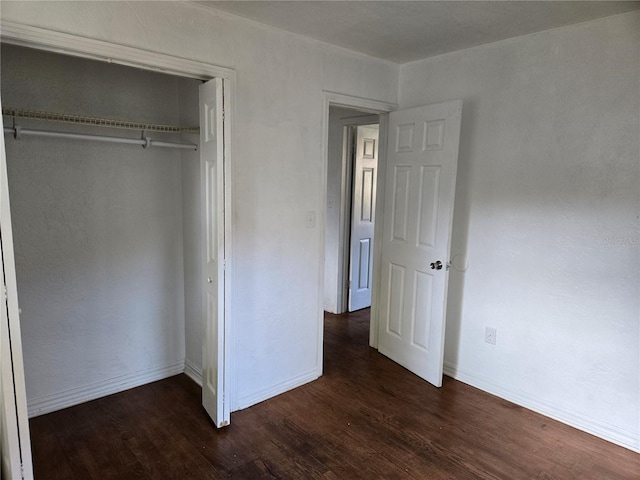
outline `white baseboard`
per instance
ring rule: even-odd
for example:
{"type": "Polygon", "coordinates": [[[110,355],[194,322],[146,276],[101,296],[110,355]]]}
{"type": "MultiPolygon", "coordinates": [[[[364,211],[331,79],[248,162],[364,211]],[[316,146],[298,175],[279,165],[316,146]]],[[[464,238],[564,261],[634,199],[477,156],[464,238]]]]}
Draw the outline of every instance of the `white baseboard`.
{"type": "Polygon", "coordinates": [[[444,362],[444,374],[462,382],[502,398],[563,423],[636,452],[640,453],[640,432],[625,430],[584,414],[557,408],[556,406],[543,402],[527,393],[497,384],[475,373],[464,371],[449,362],[444,362]]]}
{"type": "Polygon", "coordinates": [[[329,312],[327,313],[337,314],[338,312],[338,310],[336,304],[329,302],[325,301],[324,307],[324,311],[329,312]]]}
{"type": "Polygon", "coordinates": [[[185,361],[181,361],[164,366],[124,375],[103,381],[28,400],[28,414],[29,418],[48,413],[136,387],[182,373],[185,369],[185,361]]]}
{"type": "Polygon", "coordinates": [[[318,370],[314,368],[313,370],[304,373],[263,390],[256,392],[244,397],[239,398],[237,405],[237,410],[241,410],[247,408],[256,404],[303,385],[319,378],[318,370]]]}
{"type": "Polygon", "coordinates": [[[184,369],[184,373],[196,383],[200,386],[202,386],[203,378],[203,374],[202,369],[198,367],[188,359],[185,359],[184,369]]]}

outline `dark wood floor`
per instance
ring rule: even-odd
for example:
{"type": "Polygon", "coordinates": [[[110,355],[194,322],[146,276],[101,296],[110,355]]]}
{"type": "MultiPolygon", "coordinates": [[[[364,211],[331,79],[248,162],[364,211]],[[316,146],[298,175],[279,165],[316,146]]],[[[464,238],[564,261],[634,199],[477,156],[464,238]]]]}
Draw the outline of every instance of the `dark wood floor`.
{"type": "Polygon", "coordinates": [[[326,315],[324,376],[317,381],[250,408],[231,414],[231,426],[217,431],[208,420],[200,404],[200,389],[188,377],[181,375],[30,420],[36,479],[200,479],[223,478],[250,479],[563,479],[640,479],[639,455],[446,377],[442,390],[429,385],[368,347],[367,310],[348,315],[326,315]]]}

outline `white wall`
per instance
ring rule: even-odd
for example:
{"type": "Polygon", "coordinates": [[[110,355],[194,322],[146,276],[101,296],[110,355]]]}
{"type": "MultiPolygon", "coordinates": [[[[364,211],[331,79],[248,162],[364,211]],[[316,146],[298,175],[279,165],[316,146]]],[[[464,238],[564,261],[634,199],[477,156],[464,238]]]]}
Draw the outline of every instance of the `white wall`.
{"type": "Polygon", "coordinates": [[[632,13],[491,44],[401,66],[400,107],[408,107],[458,98],[464,99],[452,252],[468,256],[469,267],[466,272],[451,271],[446,338],[446,371],[459,379],[632,448],[640,449],[639,221],[640,207],[639,121],[640,105],[640,15],[632,13]],[[497,345],[484,343],[484,326],[497,327],[497,345]]]}
{"type": "MultiPolygon", "coordinates": [[[[30,414],[40,413],[182,371],[185,357],[185,290],[183,271],[181,156],[180,151],[72,140],[29,137],[17,141],[8,136],[6,144],[19,295],[27,393],[30,414]]],[[[5,107],[170,124],[179,123],[178,87],[198,88],[196,82],[163,75],[6,45],[2,47],[2,97],[5,107]]],[[[139,137],[142,132],[102,129],[23,119],[17,121],[22,127],[89,132],[101,135],[139,137]]],[[[163,135],[150,133],[153,139],[163,135]]]]}
{"type": "Polygon", "coordinates": [[[324,266],[322,246],[323,228],[305,229],[305,211],[315,211],[320,225],[324,206],[323,162],[321,157],[323,90],[394,103],[397,99],[398,69],[396,65],[266,27],[250,21],[195,5],[175,2],[41,2],[2,2],[2,18],[6,20],[84,36],[234,68],[237,73],[232,169],[234,242],[231,309],[235,344],[231,345],[234,353],[236,391],[232,393],[232,408],[247,406],[315,378],[320,371],[317,335],[323,301],[318,287],[324,266]]]}

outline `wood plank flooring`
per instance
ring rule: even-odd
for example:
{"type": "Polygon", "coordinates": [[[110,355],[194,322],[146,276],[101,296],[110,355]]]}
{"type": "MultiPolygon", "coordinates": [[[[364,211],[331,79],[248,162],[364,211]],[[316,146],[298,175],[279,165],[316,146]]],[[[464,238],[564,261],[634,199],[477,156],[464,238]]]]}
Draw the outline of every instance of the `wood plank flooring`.
{"type": "Polygon", "coordinates": [[[527,410],[446,377],[442,390],[431,386],[368,347],[368,309],[349,315],[325,315],[325,373],[319,380],[232,415],[230,427],[216,431],[200,405],[200,388],[184,374],[30,420],[36,479],[326,479],[636,479],[640,478],[640,455],[527,410]]]}

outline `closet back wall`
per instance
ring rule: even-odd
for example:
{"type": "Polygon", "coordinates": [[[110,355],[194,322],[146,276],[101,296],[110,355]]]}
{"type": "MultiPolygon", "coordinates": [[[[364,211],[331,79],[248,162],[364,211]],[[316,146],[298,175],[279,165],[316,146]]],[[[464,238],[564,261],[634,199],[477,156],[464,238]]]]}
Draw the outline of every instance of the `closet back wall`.
{"type": "MultiPolygon", "coordinates": [[[[180,150],[155,148],[145,150],[137,146],[34,137],[15,140],[7,136],[7,158],[15,245],[27,393],[30,415],[43,413],[180,372],[184,369],[185,337],[181,155],[180,150]]],[[[177,125],[180,120],[179,90],[186,87],[197,89],[197,81],[5,45],[2,46],[2,104],[8,107],[177,125]]],[[[142,132],[87,127],[21,119],[18,123],[25,127],[138,137],[142,132]]],[[[148,133],[152,138],[180,140],[179,135],[148,133]]]]}

